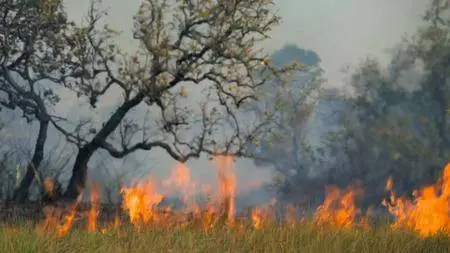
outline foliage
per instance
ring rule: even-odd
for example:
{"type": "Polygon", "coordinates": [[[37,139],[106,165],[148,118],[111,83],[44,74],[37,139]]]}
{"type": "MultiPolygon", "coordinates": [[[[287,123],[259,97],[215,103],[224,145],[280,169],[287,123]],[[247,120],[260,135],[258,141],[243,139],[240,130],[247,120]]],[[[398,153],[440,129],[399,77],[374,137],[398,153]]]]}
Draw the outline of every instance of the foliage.
{"type": "Polygon", "coordinates": [[[375,59],[367,59],[351,75],[349,85],[353,88],[354,97],[344,98],[347,104],[345,112],[341,114],[340,122],[342,129],[338,132],[333,133],[334,138],[326,143],[329,152],[336,162],[335,167],[324,176],[342,184],[348,184],[353,181],[362,180],[371,196],[367,196],[367,202],[378,202],[383,195],[384,185],[388,177],[392,176],[395,181],[395,188],[399,193],[411,192],[420,185],[428,184],[438,177],[439,169],[448,159],[450,148],[448,140],[448,116],[449,86],[448,77],[450,62],[445,61],[449,52],[449,21],[442,20],[448,6],[441,1],[432,1],[430,9],[424,19],[426,25],[418,30],[417,34],[396,51],[388,69],[383,69],[375,59]],[[404,82],[404,75],[415,76],[421,78],[404,82]],[[418,65],[424,67],[421,74],[414,73],[418,65]]]}
{"type": "Polygon", "coordinates": [[[319,57],[314,53],[301,49],[294,45],[288,45],[273,54],[271,60],[281,66],[294,61],[301,65],[302,69],[292,75],[287,84],[267,85],[261,88],[261,95],[257,104],[253,105],[251,109],[264,116],[268,114],[273,122],[273,128],[266,132],[259,142],[249,147],[250,149],[254,149],[256,154],[255,161],[257,165],[268,163],[274,166],[277,171],[283,176],[295,181],[295,174],[299,177],[307,177],[314,162],[314,152],[307,138],[309,132],[308,123],[313,114],[320,95],[321,90],[324,83],[323,72],[317,65],[319,64],[319,57]],[[305,65],[303,60],[307,61],[312,65],[305,65]]]}
{"type": "Polygon", "coordinates": [[[45,117],[46,106],[58,103],[60,99],[51,86],[47,81],[61,82],[66,76],[72,73],[74,67],[71,61],[71,50],[68,46],[70,39],[66,33],[74,24],[67,21],[67,17],[59,1],[35,1],[40,4],[52,3],[51,8],[47,9],[39,5],[35,8],[29,8],[24,1],[2,1],[0,7],[4,16],[1,25],[2,38],[1,42],[3,53],[1,58],[2,66],[0,91],[3,96],[0,105],[12,109],[19,107],[23,112],[23,116],[28,120],[45,117]]]}
{"type": "Polygon", "coordinates": [[[2,17],[0,24],[2,54],[0,58],[1,63],[0,72],[0,106],[12,110],[20,110],[24,118],[29,122],[37,119],[39,126],[33,152],[27,157],[28,161],[26,171],[17,187],[13,197],[15,201],[22,202],[26,200],[30,186],[35,178],[42,182],[41,174],[39,168],[44,157],[45,147],[52,110],[59,102],[61,98],[57,91],[60,85],[70,76],[77,76],[80,68],[79,62],[72,57],[74,48],[73,44],[76,37],[71,31],[78,31],[74,23],[68,21],[61,0],[41,0],[33,1],[13,0],[0,2],[0,10],[2,17]]]}

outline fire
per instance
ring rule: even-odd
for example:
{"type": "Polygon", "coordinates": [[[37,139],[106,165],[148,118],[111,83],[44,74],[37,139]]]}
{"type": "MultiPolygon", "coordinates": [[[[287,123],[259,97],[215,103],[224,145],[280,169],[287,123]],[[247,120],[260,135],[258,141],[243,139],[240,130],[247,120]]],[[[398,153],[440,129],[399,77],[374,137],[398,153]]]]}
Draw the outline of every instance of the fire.
{"type": "Polygon", "coordinates": [[[266,219],[266,214],[263,210],[263,209],[258,208],[254,208],[253,210],[252,208],[251,218],[253,223],[253,227],[256,229],[258,229],[262,228],[266,219]]]}
{"type": "Polygon", "coordinates": [[[57,233],[58,236],[64,236],[67,234],[68,234],[74,223],[76,215],[77,214],[76,211],[78,203],[77,201],[76,203],[71,205],[69,209],[69,213],[65,216],[65,220],[64,222],[58,230],[57,233]]]}
{"type": "Polygon", "coordinates": [[[200,211],[200,212],[198,215],[198,216],[200,220],[201,228],[202,226],[203,230],[207,231],[211,229],[216,225],[218,221],[217,216],[217,212],[213,206],[210,205],[206,206],[206,207],[204,211],[200,211]]]}
{"type": "Polygon", "coordinates": [[[216,165],[218,169],[218,180],[219,184],[220,196],[222,200],[222,210],[225,210],[228,224],[231,225],[234,223],[235,209],[236,180],[234,172],[233,174],[232,168],[233,158],[230,156],[221,156],[214,159],[216,165]]]}
{"type": "Polygon", "coordinates": [[[47,206],[43,208],[43,213],[44,211],[45,218],[37,227],[38,232],[47,232],[56,229],[58,225],[58,220],[59,214],[58,209],[52,206],[47,206]]]}
{"type": "Polygon", "coordinates": [[[152,180],[149,180],[145,183],[138,184],[134,187],[126,188],[122,189],[123,199],[123,209],[127,211],[131,221],[134,225],[138,226],[142,224],[148,224],[153,221],[157,220],[156,206],[164,199],[164,196],[156,191],[155,185],[152,180]]]}
{"type": "Polygon", "coordinates": [[[314,219],[317,224],[322,225],[330,225],[339,227],[347,229],[351,228],[355,225],[355,221],[357,216],[360,211],[354,202],[354,198],[362,194],[361,189],[356,187],[349,187],[343,190],[338,188],[334,186],[328,186],[326,189],[327,193],[326,197],[323,203],[316,210],[314,219]]]}
{"type": "Polygon", "coordinates": [[[393,189],[393,181],[392,177],[389,177],[389,178],[386,183],[385,190],[390,191],[393,189]]]}
{"type": "Polygon", "coordinates": [[[188,185],[190,182],[190,173],[186,165],[182,163],[180,163],[174,170],[171,177],[167,180],[165,181],[167,185],[168,184],[173,183],[174,185],[178,187],[182,187],[188,185]]]}
{"type": "Polygon", "coordinates": [[[100,189],[98,184],[93,182],[92,186],[90,200],[91,203],[91,207],[88,213],[88,218],[87,220],[88,226],[87,230],[90,232],[95,232],[97,227],[97,218],[99,214],[100,210],[100,189]]]}
{"type": "MultiPolygon", "coordinates": [[[[194,226],[208,231],[220,225],[226,225],[238,231],[248,227],[258,230],[276,222],[278,218],[276,210],[277,200],[273,199],[268,203],[252,208],[249,213],[240,214],[236,213],[236,188],[237,182],[233,164],[233,158],[229,156],[218,156],[213,159],[217,174],[218,189],[215,193],[212,186],[199,185],[193,182],[188,167],[181,163],[176,166],[167,180],[157,181],[152,178],[121,189],[122,200],[117,213],[110,225],[104,226],[99,225],[100,201],[100,188],[98,184],[93,184],[90,197],[90,208],[84,217],[87,221],[87,232],[99,231],[105,233],[112,227],[118,228],[121,224],[120,211],[124,211],[131,224],[139,229],[146,227],[163,228],[174,227],[181,229],[194,226]],[[166,198],[175,194],[180,197],[181,205],[173,206],[166,203],[166,198]],[[200,193],[208,198],[201,200],[195,197],[200,193]]],[[[391,177],[387,180],[385,189],[390,193],[389,199],[381,202],[396,219],[392,226],[396,229],[406,229],[416,232],[422,237],[443,233],[450,235],[450,162],[444,169],[442,175],[436,183],[422,188],[416,191],[412,200],[405,197],[397,197],[394,191],[394,182],[391,177]]],[[[363,214],[355,202],[356,198],[362,196],[362,187],[353,185],[343,189],[333,186],[326,186],[326,196],[322,204],[316,209],[312,218],[304,216],[300,217],[295,206],[289,204],[285,211],[282,224],[293,226],[308,219],[320,227],[329,226],[335,228],[351,229],[356,226],[369,227],[368,212],[363,214]]],[[[81,199],[81,195],[75,203],[69,206],[66,214],[62,216],[63,210],[56,207],[45,207],[46,218],[40,226],[46,230],[53,229],[57,236],[63,236],[68,234],[77,219],[77,212],[81,199]]],[[[48,184],[47,190],[51,191],[52,184],[48,184]]]]}
{"type": "Polygon", "coordinates": [[[122,206],[129,216],[131,223],[137,226],[155,224],[167,226],[176,222],[181,228],[193,223],[197,220],[203,229],[208,230],[215,226],[221,217],[225,217],[227,224],[231,226],[234,224],[235,212],[235,198],[236,178],[232,169],[232,157],[223,156],[214,158],[214,162],[217,167],[217,172],[219,187],[219,195],[217,199],[210,195],[206,203],[203,203],[203,207],[195,198],[195,193],[202,189],[205,193],[205,188],[201,189],[197,189],[197,185],[191,182],[190,172],[185,164],[178,164],[174,169],[170,177],[158,184],[154,180],[150,180],[132,187],[122,189],[123,202],[122,206]],[[167,194],[179,193],[185,208],[182,210],[174,210],[169,206],[162,208],[160,207],[167,194]]]}
{"type": "Polygon", "coordinates": [[[63,224],[58,227],[57,231],[57,235],[61,237],[67,235],[70,231],[75,221],[75,220],[77,213],[77,208],[83,196],[84,195],[80,194],[74,203],[70,204],[68,210],[69,208],[68,214],[65,215],[63,224]]]}
{"type": "Polygon", "coordinates": [[[253,228],[257,230],[267,225],[270,221],[274,219],[275,215],[273,208],[274,207],[276,203],[276,199],[272,199],[270,202],[260,207],[256,207],[251,210],[251,217],[253,228]]]}
{"type": "Polygon", "coordinates": [[[186,165],[180,162],[175,168],[168,180],[163,180],[162,185],[168,188],[168,193],[178,193],[182,199],[182,203],[186,205],[186,209],[190,211],[197,210],[198,206],[195,200],[195,194],[197,185],[191,182],[191,177],[190,172],[186,165]]]}
{"type": "MultiPolygon", "coordinates": [[[[66,214],[64,208],[57,206],[50,205],[43,208],[45,218],[43,222],[39,224],[37,228],[38,232],[49,232],[54,233],[58,236],[64,236],[68,234],[74,223],[76,218],[78,205],[80,202],[82,197],[82,193],[76,200],[76,201],[68,206],[68,210],[66,214]],[[60,223],[62,219],[62,224],[60,223]]],[[[54,188],[56,185],[53,179],[50,178],[46,179],[46,184],[44,184],[45,189],[44,189],[47,193],[54,192],[54,188]]]]}
{"type": "Polygon", "coordinates": [[[397,219],[392,226],[394,228],[403,228],[411,230],[418,233],[424,237],[433,235],[439,233],[445,233],[450,235],[450,163],[446,165],[446,166],[441,177],[436,184],[424,187],[414,192],[414,199],[412,200],[402,197],[397,198],[394,191],[392,189],[393,183],[391,179],[388,181],[386,189],[390,192],[390,199],[382,202],[387,207],[389,212],[397,219]]]}

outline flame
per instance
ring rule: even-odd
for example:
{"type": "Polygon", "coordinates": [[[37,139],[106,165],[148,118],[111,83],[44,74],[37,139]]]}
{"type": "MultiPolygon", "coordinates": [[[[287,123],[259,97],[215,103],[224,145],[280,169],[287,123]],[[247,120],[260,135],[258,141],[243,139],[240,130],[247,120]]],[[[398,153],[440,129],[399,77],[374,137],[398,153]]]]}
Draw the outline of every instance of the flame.
{"type": "Polygon", "coordinates": [[[168,180],[163,180],[162,185],[169,188],[169,192],[174,189],[178,191],[183,203],[187,206],[187,211],[197,210],[198,206],[196,202],[194,197],[196,189],[196,184],[191,182],[191,178],[190,171],[184,163],[179,163],[175,168],[168,180]]]}
{"type": "Polygon", "coordinates": [[[185,164],[183,163],[181,163],[177,166],[176,166],[173,172],[171,177],[167,180],[165,182],[169,184],[172,183],[176,185],[174,186],[182,187],[186,185],[190,182],[190,174],[189,170],[185,164]]]}
{"type": "Polygon", "coordinates": [[[208,230],[215,226],[218,222],[220,217],[225,217],[227,225],[234,226],[235,218],[235,202],[236,178],[232,169],[233,159],[229,156],[221,156],[213,158],[214,163],[217,168],[217,175],[219,186],[219,194],[218,199],[212,199],[209,190],[205,188],[201,189],[210,196],[207,202],[202,208],[195,200],[194,194],[197,189],[196,184],[192,183],[189,170],[185,164],[180,163],[174,169],[171,175],[167,180],[163,180],[160,186],[169,192],[173,193],[173,190],[178,190],[185,206],[184,212],[178,211],[173,211],[170,207],[166,207],[162,211],[159,205],[163,200],[165,195],[163,189],[158,189],[157,184],[152,180],[136,185],[137,186],[122,189],[123,201],[123,209],[127,212],[131,222],[137,226],[164,221],[158,223],[167,225],[177,222],[180,226],[184,227],[197,220],[203,229],[208,230]]]}
{"type": "Polygon", "coordinates": [[[255,230],[259,230],[260,229],[269,223],[275,216],[274,211],[273,213],[272,208],[276,203],[276,199],[272,198],[270,202],[260,207],[256,207],[251,210],[251,215],[252,225],[255,230]]]}
{"type": "Polygon", "coordinates": [[[94,183],[92,184],[90,200],[91,204],[91,207],[88,213],[87,230],[90,232],[95,232],[97,228],[97,218],[99,214],[100,210],[100,189],[98,183],[94,183]]]}
{"type": "Polygon", "coordinates": [[[156,206],[164,199],[163,195],[157,192],[155,186],[154,182],[150,179],[145,183],[138,184],[134,187],[127,188],[123,188],[121,191],[123,195],[123,208],[127,211],[130,218],[131,223],[136,226],[140,226],[142,224],[148,224],[153,221],[157,220],[156,206]]]}
{"type": "Polygon", "coordinates": [[[392,177],[389,177],[386,183],[385,190],[387,191],[391,191],[393,188],[393,181],[392,177]]]}
{"type": "Polygon", "coordinates": [[[326,224],[346,229],[352,228],[356,223],[356,219],[357,215],[360,211],[354,202],[354,198],[362,194],[361,189],[353,186],[347,188],[343,190],[335,186],[327,186],[326,189],[327,194],[324,201],[316,210],[314,219],[316,224],[322,225],[326,224]]]}
{"type": "Polygon", "coordinates": [[[205,210],[197,214],[200,221],[201,227],[206,231],[210,230],[211,229],[216,225],[218,221],[217,216],[217,212],[215,208],[211,205],[207,205],[205,208],[205,210]]]}
{"type": "Polygon", "coordinates": [[[68,234],[74,223],[76,215],[76,204],[72,205],[71,206],[69,212],[65,217],[65,221],[62,225],[58,230],[57,235],[59,236],[63,236],[67,234],[68,234]]]}
{"type": "MultiPolygon", "coordinates": [[[[217,156],[212,160],[216,167],[218,187],[217,192],[213,192],[213,187],[206,185],[200,186],[192,182],[190,171],[186,165],[182,163],[175,166],[170,177],[162,181],[157,181],[152,178],[121,189],[121,194],[123,199],[114,219],[108,226],[117,228],[121,226],[120,211],[124,211],[130,221],[138,230],[144,227],[168,227],[175,226],[179,229],[195,226],[208,231],[219,225],[227,225],[240,232],[246,227],[250,227],[256,230],[263,228],[277,221],[276,208],[277,200],[274,198],[267,203],[252,208],[249,213],[245,213],[245,217],[236,213],[236,186],[237,182],[234,170],[233,158],[229,156],[217,156]],[[165,204],[165,197],[173,194],[180,195],[183,207],[174,207],[165,204]],[[195,198],[196,194],[203,194],[208,198],[201,202],[195,198]]],[[[444,169],[442,175],[435,184],[423,187],[415,192],[412,200],[405,197],[397,197],[394,191],[394,182],[392,178],[388,178],[385,188],[390,194],[389,198],[381,202],[396,219],[392,226],[396,229],[406,229],[416,232],[423,237],[441,233],[450,234],[450,162],[444,169]]],[[[306,217],[300,217],[295,206],[288,205],[285,212],[283,225],[293,226],[299,222],[309,219],[316,225],[350,229],[356,226],[369,227],[368,217],[369,211],[363,214],[356,204],[355,199],[363,194],[362,188],[357,185],[352,185],[343,189],[333,186],[326,186],[326,196],[323,202],[315,211],[312,219],[306,217]]],[[[81,200],[81,194],[75,203],[69,206],[67,214],[62,215],[62,209],[55,207],[48,207],[44,210],[46,217],[41,226],[45,230],[54,229],[58,236],[63,236],[68,234],[75,223],[78,204],[81,200]]],[[[91,206],[86,215],[88,232],[99,231],[104,234],[108,231],[106,227],[98,228],[98,218],[100,211],[100,190],[98,184],[93,184],[90,198],[91,206]]],[[[51,192],[54,185],[49,183],[46,190],[51,192]]]]}
{"type": "Polygon", "coordinates": [[[77,209],[78,205],[81,201],[83,194],[80,194],[77,198],[75,202],[69,205],[69,210],[68,214],[65,215],[63,224],[58,228],[57,235],[61,237],[67,235],[70,231],[75,221],[75,220],[77,213],[77,209]]]}
{"type": "Polygon", "coordinates": [[[59,211],[56,207],[52,206],[46,206],[43,208],[44,216],[45,214],[45,218],[43,221],[38,224],[37,228],[36,228],[38,232],[54,232],[58,226],[58,219],[60,215],[59,211]]]}
{"type": "MultiPolygon", "coordinates": [[[[80,194],[74,203],[70,204],[68,208],[68,213],[64,215],[64,208],[54,205],[49,205],[44,207],[43,209],[45,217],[44,221],[37,226],[38,232],[49,232],[54,233],[58,236],[63,236],[68,234],[74,223],[76,217],[77,211],[77,207],[82,198],[82,194],[80,194]],[[62,219],[62,224],[60,223],[62,219]]],[[[44,190],[46,194],[50,195],[55,192],[56,182],[53,178],[47,177],[44,183],[44,190]]]]}
{"type": "Polygon", "coordinates": [[[226,215],[228,224],[230,225],[234,224],[235,212],[235,205],[236,183],[236,177],[232,169],[233,160],[233,156],[218,156],[213,160],[216,165],[218,170],[217,174],[218,178],[220,194],[222,201],[222,210],[226,211],[226,215]]]}
{"type": "Polygon", "coordinates": [[[395,193],[392,189],[392,181],[388,181],[386,189],[390,192],[390,196],[389,201],[385,200],[382,203],[396,219],[395,223],[391,225],[394,228],[404,228],[415,232],[424,237],[430,236],[439,233],[444,233],[450,235],[450,162],[445,167],[442,175],[436,184],[430,185],[422,188],[414,192],[414,199],[412,200],[405,197],[401,197],[397,198],[395,193]]]}
{"type": "Polygon", "coordinates": [[[262,228],[267,217],[266,218],[266,213],[260,208],[254,208],[253,210],[252,208],[251,216],[252,222],[254,229],[258,230],[258,229],[262,228]]]}

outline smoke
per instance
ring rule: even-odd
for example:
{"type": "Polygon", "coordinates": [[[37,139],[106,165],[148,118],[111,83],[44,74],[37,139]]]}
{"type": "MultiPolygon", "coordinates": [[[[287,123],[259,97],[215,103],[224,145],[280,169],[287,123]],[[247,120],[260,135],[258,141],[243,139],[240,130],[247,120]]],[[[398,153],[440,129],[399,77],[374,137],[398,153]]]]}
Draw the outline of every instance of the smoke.
{"type": "MultiPolygon", "coordinates": [[[[398,43],[402,36],[414,32],[427,5],[427,1],[419,0],[314,0],[276,0],[276,7],[283,18],[282,24],[272,32],[272,38],[265,46],[268,51],[275,51],[288,43],[292,43],[315,52],[320,56],[321,64],[330,87],[344,88],[343,74],[341,72],[342,66],[357,64],[359,59],[368,55],[373,55],[383,63],[387,63],[391,56],[386,50],[398,43]]],[[[94,179],[99,180],[103,178],[105,174],[99,169],[100,165],[111,170],[131,170],[133,175],[127,175],[126,179],[143,176],[150,173],[159,178],[166,178],[176,164],[164,151],[156,150],[150,154],[146,152],[136,152],[129,163],[108,158],[104,154],[98,153],[92,164],[91,174],[94,179]]],[[[102,4],[109,9],[109,15],[106,20],[107,25],[123,31],[118,41],[123,48],[130,51],[135,50],[136,44],[131,35],[132,25],[132,17],[138,9],[140,1],[106,0],[102,4]]],[[[270,167],[255,166],[251,160],[238,159],[236,166],[237,170],[238,187],[245,189],[252,182],[264,183],[270,181],[272,177],[272,171],[270,167]]],[[[188,163],[194,178],[208,182],[214,181],[216,176],[214,167],[205,157],[188,163]]],[[[82,22],[89,5],[90,0],[80,0],[76,1],[66,1],[66,6],[69,13],[69,18],[82,22]]],[[[70,103],[68,98],[64,96],[63,100],[68,102],[57,108],[58,112],[66,112],[71,115],[80,109],[77,104],[70,103]]],[[[102,101],[101,109],[105,108],[103,114],[108,115],[107,108],[113,106],[116,98],[112,96],[108,101],[102,101]]],[[[10,130],[21,128],[25,131],[30,131],[30,127],[20,124],[15,124],[10,130]]],[[[258,202],[261,194],[265,195],[263,190],[260,194],[246,196],[251,199],[258,195],[258,202]]],[[[320,118],[314,121],[318,126],[322,124],[320,118]]]]}

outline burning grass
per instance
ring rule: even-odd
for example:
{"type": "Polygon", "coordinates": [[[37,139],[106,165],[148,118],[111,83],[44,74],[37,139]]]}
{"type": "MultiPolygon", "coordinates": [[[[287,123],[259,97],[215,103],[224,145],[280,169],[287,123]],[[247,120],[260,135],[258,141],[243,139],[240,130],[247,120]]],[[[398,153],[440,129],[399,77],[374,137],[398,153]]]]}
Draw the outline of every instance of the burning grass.
{"type": "Polygon", "coordinates": [[[359,209],[355,201],[359,197],[363,197],[363,189],[359,184],[342,189],[332,186],[327,186],[327,195],[324,201],[316,210],[312,216],[303,216],[293,205],[280,209],[275,198],[264,205],[251,208],[242,213],[237,213],[235,204],[236,184],[232,158],[228,157],[218,157],[213,160],[217,168],[217,191],[212,191],[213,187],[201,186],[191,181],[188,169],[183,163],[176,167],[169,179],[159,182],[152,179],[125,187],[121,191],[123,200],[120,208],[122,214],[109,221],[101,221],[100,188],[96,185],[91,186],[90,207],[81,213],[80,200],[64,208],[54,208],[50,207],[45,210],[45,218],[36,225],[3,225],[0,249],[4,252],[187,252],[383,252],[450,252],[450,164],[445,167],[442,175],[436,184],[418,189],[413,200],[397,196],[393,190],[393,179],[388,179],[386,189],[390,194],[390,198],[382,202],[394,219],[393,223],[382,225],[375,225],[370,214],[359,209]],[[165,197],[175,194],[179,195],[183,206],[175,208],[171,205],[164,204],[165,197]],[[200,192],[205,198],[201,201],[197,197],[200,192]]]}

